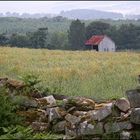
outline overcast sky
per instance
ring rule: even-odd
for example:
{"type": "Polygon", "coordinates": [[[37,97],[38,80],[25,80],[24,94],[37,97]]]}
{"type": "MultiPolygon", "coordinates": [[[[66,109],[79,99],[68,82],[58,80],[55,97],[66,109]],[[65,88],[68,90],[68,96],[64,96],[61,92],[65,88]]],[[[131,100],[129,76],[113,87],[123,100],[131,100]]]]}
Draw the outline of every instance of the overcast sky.
{"type": "Polygon", "coordinates": [[[12,12],[25,13],[59,13],[59,12],[64,10],[65,11],[73,9],[95,9],[104,11],[108,11],[119,12],[125,14],[140,14],[140,1],[0,1],[0,13],[12,12]]]}

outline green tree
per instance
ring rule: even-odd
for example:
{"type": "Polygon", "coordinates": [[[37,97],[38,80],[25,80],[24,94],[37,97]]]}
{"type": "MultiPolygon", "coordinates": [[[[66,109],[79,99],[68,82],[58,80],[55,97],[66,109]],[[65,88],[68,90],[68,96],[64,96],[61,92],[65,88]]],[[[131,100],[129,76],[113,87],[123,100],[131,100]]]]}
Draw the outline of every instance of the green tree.
{"type": "Polygon", "coordinates": [[[50,39],[50,44],[51,48],[48,49],[67,49],[68,43],[67,34],[63,32],[54,32],[56,33],[52,33],[50,39]]]}
{"type": "Polygon", "coordinates": [[[85,24],[83,23],[81,23],[81,21],[77,19],[77,20],[72,21],[68,32],[68,41],[69,45],[68,49],[74,50],[83,49],[84,44],[85,40],[85,24]]]}
{"type": "Polygon", "coordinates": [[[6,34],[0,34],[0,45],[4,45],[8,44],[9,39],[4,35],[6,34]]]}
{"type": "Polygon", "coordinates": [[[96,35],[100,35],[108,33],[107,32],[110,28],[110,24],[104,22],[98,21],[93,21],[95,22],[91,22],[86,28],[86,37],[88,40],[91,36],[96,35]]]}
{"type": "Polygon", "coordinates": [[[31,33],[29,39],[30,37],[31,45],[34,49],[35,48],[45,48],[46,46],[47,37],[48,33],[48,28],[40,28],[35,32],[31,33]]]}
{"type": "Polygon", "coordinates": [[[132,24],[127,24],[129,25],[123,24],[119,27],[118,32],[119,36],[118,43],[119,49],[139,49],[140,47],[140,40],[139,42],[140,34],[140,26],[136,26],[132,24]]]}
{"type": "Polygon", "coordinates": [[[30,45],[29,39],[26,35],[12,34],[12,36],[10,38],[9,43],[11,46],[22,47],[29,47],[30,45]]]}

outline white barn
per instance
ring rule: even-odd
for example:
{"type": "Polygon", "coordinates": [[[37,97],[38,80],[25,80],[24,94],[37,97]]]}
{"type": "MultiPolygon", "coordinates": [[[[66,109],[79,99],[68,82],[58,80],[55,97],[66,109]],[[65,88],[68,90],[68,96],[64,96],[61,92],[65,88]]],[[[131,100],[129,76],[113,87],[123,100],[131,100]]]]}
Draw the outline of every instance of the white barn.
{"type": "Polygon", "coordinates": [[[88,40],[85,42],[86,49],[95,50],[100,52],[105,51],[114,52],[116,49],[115,43],[112,39],[105,35],[95,35],[93,36],[88,40]]]}

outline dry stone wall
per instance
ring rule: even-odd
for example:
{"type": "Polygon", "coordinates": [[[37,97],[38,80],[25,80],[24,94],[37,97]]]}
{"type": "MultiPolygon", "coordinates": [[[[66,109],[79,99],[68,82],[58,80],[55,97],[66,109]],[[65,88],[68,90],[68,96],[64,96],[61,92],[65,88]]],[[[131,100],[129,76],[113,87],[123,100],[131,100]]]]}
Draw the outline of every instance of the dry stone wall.
{"type": "MultiPolygon", "coordinates": [[[[72,97],[62,98],[59,101],[55,99],[53,95],[49,95],[44,97],[34,98],[36,97],[31,97],[20,95],[20,100],[22,101],[20,104],[21,109],[17,111],[18,114],[26,118],[25,124],[31,126],[35,132],[42,132],[46,133],[51,130],[54,133],[65,134],[64,139],[90,139],[88,138],[97,139],[140,139],[140,88],[138,88],[131,90],[126,91],[126,98],[121,98],[116,100],[106,101],[108,102],[97,103],[93,100],[88,98],[82,97],[72,97]]],[[[0,78],[0,86],[7,85],[11,92],[11,87],[16,90],[25,87],[24,83],[12,81],[5,78],[0,78]]],[[[18,95],[12,96],[13,100],[17,99],[18,95]]]]}

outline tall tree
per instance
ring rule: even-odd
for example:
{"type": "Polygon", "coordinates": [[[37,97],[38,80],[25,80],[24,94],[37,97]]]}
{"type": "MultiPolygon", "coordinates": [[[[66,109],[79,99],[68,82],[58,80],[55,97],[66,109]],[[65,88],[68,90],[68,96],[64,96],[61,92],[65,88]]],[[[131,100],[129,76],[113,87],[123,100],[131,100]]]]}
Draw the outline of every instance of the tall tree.
{"type": "Polygon", "coordinates": [[[30,36],[31,46],[34,48],[45,48],[46,46],[47,37],[48,33],[48,28],[40,28],[35,32],[33,32],[30,36]]]}
{"type": "Polygon", "coordinates": [[[81,23],[81,21],[77,19],[77,20],[72,21],[71,26],[70,24],[70,28],[68,32],[68,40],[69,46],[68,48],[72,50],[84,49],[83,48],[85,40],[85,24],[83,23],[81,23]]]}
{"type": "Polygon", "coordinates": [[[93,21],[95,22],[91,22],[86,28],[86,38],[88,39],[93,35],[97,35],[98,34],[99,35],[106,34],[106,33],[110,28],[110,24],[104,22],[98,21],[93,21]]]}

